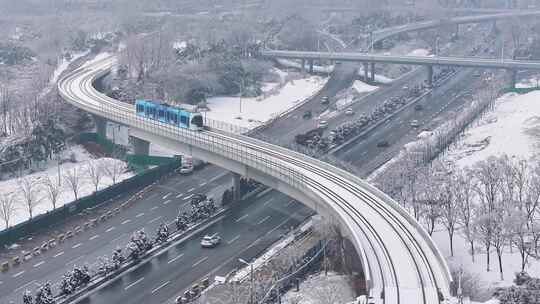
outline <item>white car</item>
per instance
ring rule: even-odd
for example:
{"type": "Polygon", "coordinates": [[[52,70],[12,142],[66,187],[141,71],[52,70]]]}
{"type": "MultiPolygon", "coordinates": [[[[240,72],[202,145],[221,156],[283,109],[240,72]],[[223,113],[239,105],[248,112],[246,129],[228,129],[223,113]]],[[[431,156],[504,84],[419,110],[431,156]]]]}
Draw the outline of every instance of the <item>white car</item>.
{"type": "Polygon", "coordinates": [[[352,114],[353,116],[355,112],[354,111],[352,108],[348,108],[345,112],[345,114],[351,116],[352,114]]]}
{"type": "Polygon", "coordinates": [[[185,165],[187,166],[182,166],[180,169],[180,174],[189,174],[193,172],[194,170],[194,166],[192,165],[185,165]]]}
{"type": "Polygon", "coordinates": [[[318,122],[318,126],[319,128],[323,128],[324,129],[328,127],[328,121],[324,120],[322,120],[318,122]]]}
{"type": "Polygon", "coordinates": [[[207,235],[204,236],[201,241],[201,246],[204,248],[211,248],[215,247],[220,243],[221,239],[217,234],[215,234],[211,236],[207,235]]]}
{"type": "Polygon", "coordinates": [[[419,121],[417,120],[413,120],[410,122],[410,126],[414,128],[418,128],[420,125],[419,121]]]}

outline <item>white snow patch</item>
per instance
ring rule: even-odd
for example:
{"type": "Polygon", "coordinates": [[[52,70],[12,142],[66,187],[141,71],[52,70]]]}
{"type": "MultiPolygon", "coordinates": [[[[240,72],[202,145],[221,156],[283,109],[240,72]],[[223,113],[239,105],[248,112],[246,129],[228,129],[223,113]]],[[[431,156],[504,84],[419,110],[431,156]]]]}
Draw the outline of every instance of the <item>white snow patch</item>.
{"type": "Polygon", "coordinates": [[[378,89],[380,87],[370,85],[358,80],[357,80],[353,82],[353,87],[358,93],[371,92],[378,89]]]}
{"type": "Polygon", "coordinates": [[[300,284],[300,291],[291,290],[285,294],[283,301],[284,304],[294,303],[303,304],[349,303],[354,300],[354,292],[350,285],[346,276],[340,275],[329,271],[328,276],[323,273],[316,274],[308,278],[300,284]]]}
{"type": "MultiPolygon", "coordinates": [[[[375,81],[379,83],[386,84],[390,83],[395,80],[393,79],[379,74],[375,74],[375,81]]],[[[362,77],[364,77],[365,76],[363,67],[360,67],[358,71],[358,75],[362,77]]]]}
{"type": "Polygon", "coordinates": [[[430,55],[430,51],[426,49],[423,48],[419,48],[412,51],[407,54],[409,56],[428,56],[430,55]]]}
{"type": "Polygon", "coordinates": [[[279,116],[283,112],[293,107],[300,102],[310,97],[321,89],[329,78],[317,76],[310,76],[310,77],[287,82],[275,95],[265,97],[257,97],[251,98],[241,97],[212,97],[207,100],[207,106],[211,110],[205,113],[206,117],[215,120],[246,128],[254,128],[263,124],[269,120],[279,116]]]}
{"type": "MultiPolygon", "coordinates": [[[[105,158],[94,159],[82,146],[78,145],[70,148],[62,152],[61,159],[70,159],[73,153],[77,162],[67,162],[60,165],[61,183],[61,192],[58,197],[57,208],[74,200],[74,194],[63,179],[63,175],[68,171],[76,167],[81,176],[80,188],[78,194],[79,199],[94,192],[94,186],[90,180],[86,171],[86,166],[90,163],[97,165],[100,163],[104,166],[109,165],[113,162],[123,162],[117,159],[105,158]]],[[[17,178],[8,180],[0,181],[0,192],[3,194],[13,194],[17,195],[17,208],[10,222],[10,226],[26,221],[30,215],[25,207],[23,198],[21,197],[17,178]]],[[[47,176],[56,181],[58,178],[58,166],[56,160],[51,160],[44,164],[45,170],[24,176],[39,184],[44,181],[47,176]]],[[[37,186],[40,190],[38,196],[41,200],[33,212],[34,217],[52,210],[52,206],[41,185],[37,186]]],[[[103,189],[113,184],[112,180],[104,175],[100,182],[99,189],[103,189]]],[[[117,182],[133,176],[132,172],[125,172],[117,178],[117,182]]],[[[0,228],[5,230],[5,225],[0,228]]]]}
{"type": "Polygon", "coordinates": [[[536,77],[534,77],[527,80],[522,81],[516,84],[516,88],[536,88],[540,87],[540,76],[536,77]]]}
{"type": "Polygon", "coordinates": [[[531,158],[538,147],[540,136],[540,102],[540,91],[534,91],[529,93],[521,95],[513,93],[506,94],[496,100],[495,109],[473,124],[473,128],[468,130],[458,144],[457,148],[452,149],[448,154],[449,159],[455,160],[457,165],[464,166],[471,165],[492,155],[499,155],[504,154],[526,158],[531,158]]]}
{"type": "Polygon", "coordinates": [[[178,41],[173,43],[173,49],[178,50],[182,50],[186,48],[187,46],[187,42],[185,41],[178,41]]]}
{"type": "Polygon", "coordinates": [[[104,52],[97,55],[92,59],[85,62],[81,67],[81,68],[89,66],[99,61],[103,60],[112,55],[108,52],[104,52]]]}

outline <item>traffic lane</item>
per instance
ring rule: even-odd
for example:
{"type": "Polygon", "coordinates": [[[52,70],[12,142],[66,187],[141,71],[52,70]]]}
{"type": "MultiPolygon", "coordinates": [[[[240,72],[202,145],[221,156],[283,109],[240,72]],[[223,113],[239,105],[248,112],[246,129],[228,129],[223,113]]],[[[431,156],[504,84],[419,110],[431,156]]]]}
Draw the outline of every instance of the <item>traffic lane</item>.
{"type": "MultiPolygon", "coordinates": [[[[240,249],[244,248],[269,231],[273,232],[268,236],[279,237],[280,229],[273,229],[278,225],[291,218],[290,214],[300,214],[299,218],[306,217],[311,211],[297,203],[290,204],[291,199],[280,193],[273,191],[260,197],[250,204],[246,204],[227,211],[224,219],[201,232],[186,242],[173,247],[158,257],[150,262],[150,266],[143,267],[120,279],[112,284],[90,296],[90,298],[82,302],[91,301],[91,303],[119,303],[127,299],[129,303],[134,303],[144,298],[144,294],[158,287],[160,282],[175,281],[173,290],[168,293],[178,291],[180,282],[187,287],[201,277],[204,273],[195,272],[194,264],[201,265],[214,269],[225,260],[240,249]],[[200,248],[200,237],[219,230],[223,240],[217,248],[208,250],[200,248]],[[137,288],[131,288],[133,283],[144,277],[144,279],[137,283],[137,288]],[[206,256],[207,263],[196,263],[206,256]],[[170,268],[175,265],[175,269],[170,268]]],[[[164,285],[163,290],[169,290],[164,285]]],[[[154,300],[146,303],[154,303],[154,300]]]]}
{"type": "Polygon", "coordinates": [[[453,109],[462,105],[465,101],[460,98],[456,98],[457,94],[470,84],[470,77],[471,71],[460,71],[453,80],[436,89],[431,97],[424,98],[420,103],[424,108],[420,111],[415,111],[413,107],[409,107],[392,119],[361,138],[356,145],[351,145],[350,148],[340,151],[336,155],[340,158],[350,162],[358,168],[361,176],[365,177],[398,153],[402,148],[403,144],[415,139],[424,127],[425,123],[430,123],[437,115],[453,109]],[[409,125],[412,119],[417,119],[422,125],[418,128],[414,128],[409,125]],[[377,144],[382,141],[386,141],[391,145],[387,148],[377,147],[377,144]],[[456,82],[460,85],[455,87],[456,82]]]}
{"type": "Polygon", "coordinates": [[[168,179],[152,188],[149,192],[144,194],[141,200],[118,215],[90,230],[82,232],[73,238],[67,240],[61,245],[54,249],[42,254],[38,259],[34,258],[31,262],[24,263],[13,272],[3,273],[0,277],[0,289],[3,299],[11,293],[16,293],[10,298],[20,298],[21,286],[27,287],[32,282],[41,283],[47,281],[55,282],[75,265],[94,264],[100,256],[109,256],[114,248],[118,247],[123,248],[132,232],[144,227],[151,235],[162,221],[170,223],[181,209],[189,208],[189,199],[191,194],[200,192],[207,193],[216,187],[227,183],[230,178],[228,175],[216,174],[215,170],[202,170],[201,174],[193,174],[193,176],[180,176],[176,178],[168,179]],[[176,193],[171,191],[177,189],[176,193]]]}

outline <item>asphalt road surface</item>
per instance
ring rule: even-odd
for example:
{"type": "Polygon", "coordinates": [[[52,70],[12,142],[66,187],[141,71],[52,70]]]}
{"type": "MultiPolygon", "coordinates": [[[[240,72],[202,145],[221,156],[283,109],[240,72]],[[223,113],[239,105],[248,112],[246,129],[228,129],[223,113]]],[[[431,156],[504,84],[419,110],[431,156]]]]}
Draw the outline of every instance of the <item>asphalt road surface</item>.
{"type": "Polygon", "coordinates": [[[135,270],[117,279],[110,284],[78,303],[94,303],[98,304],[123,303],[165,303],[180,291],[187,289],[195,282],[207,277],[211,279],[216,275],[224,275],[241,265],[237,260],[241,258],[249,260],[261,253],[270,245],[282,237],[290,228],[296,226],[312,215],[312,211],[301,204],[280,193],[270,192],[249,203],[228,210],[221,220],[186,241],[172,247],[157,257],[141,265],[135,270]],[[218,233],[223,240],[217,247],[210,249],[200,247],[200,240],[204,235],[218,233]]]}

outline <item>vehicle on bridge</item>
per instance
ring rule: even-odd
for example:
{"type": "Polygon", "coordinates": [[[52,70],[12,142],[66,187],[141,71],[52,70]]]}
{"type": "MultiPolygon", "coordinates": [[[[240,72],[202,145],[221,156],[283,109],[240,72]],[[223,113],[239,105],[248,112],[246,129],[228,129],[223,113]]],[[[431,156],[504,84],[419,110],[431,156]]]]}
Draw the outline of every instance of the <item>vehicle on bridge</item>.
{"type": "Polygon", "coordinates": [[[136,115],[145,118],[155,120],[182,128],[198,131],[204,130],[203,118],[201,113],[169,105],[166,103],[148,100],[136,100],[136,115]]]}

